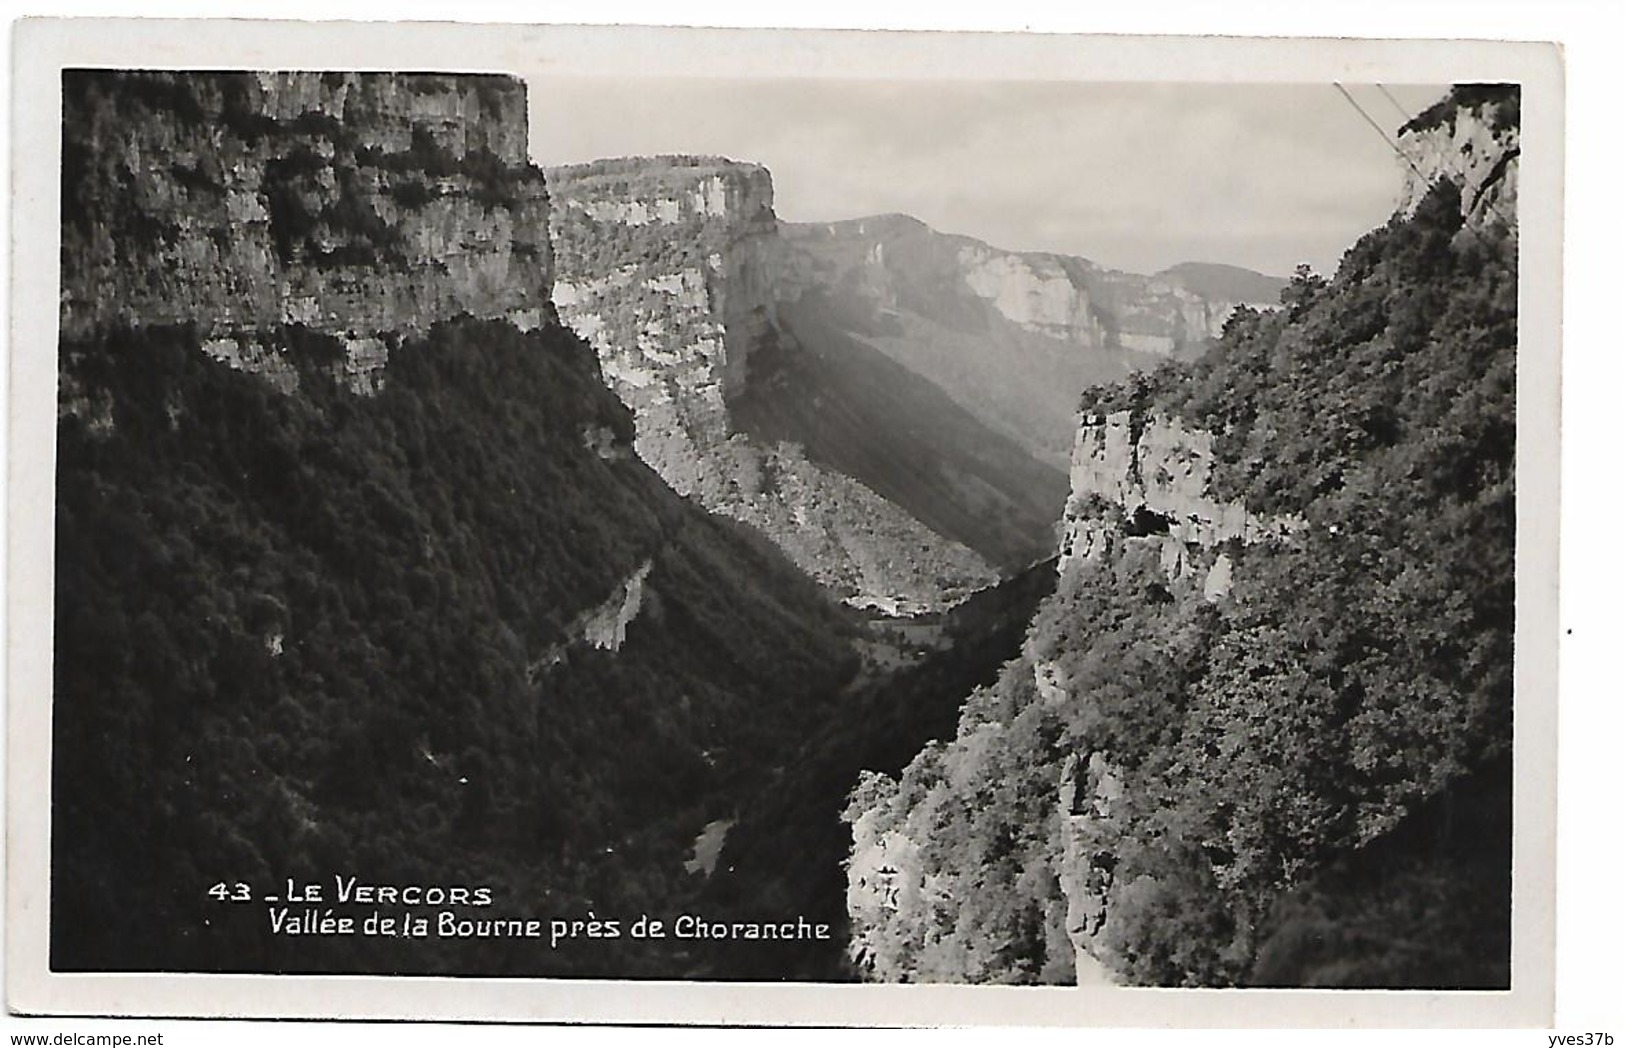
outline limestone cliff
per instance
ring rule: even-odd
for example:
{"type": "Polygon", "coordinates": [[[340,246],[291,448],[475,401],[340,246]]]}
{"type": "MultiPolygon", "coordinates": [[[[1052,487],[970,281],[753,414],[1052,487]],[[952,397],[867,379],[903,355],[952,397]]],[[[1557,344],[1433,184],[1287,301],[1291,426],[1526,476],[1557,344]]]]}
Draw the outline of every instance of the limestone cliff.
{"type": "Polygon", "coordinates": [[[717,512],[754,526],[774,540],[799,566],[850,602],[905,610],[948,603],[995,578],[990,565],[964,545],[940,535],[854,477],[812,459],[796,439],[756,439],[741,431],[731,405],[746,392],[751,355],[784,341],[777,314],[778,271],[783,253],[772,208],[772,183],[764,168],[715,158],[678,157],[605,161],[547,170],[555,205],[553,236],[560,271],[553,295],[561,318],[595,346],[606,380],[637,417],[636,451],[677,490],[717,512]]]}
{"type": "Polygon", "coordinates": [[[1212,436],[1158,412],[1086,412],[1080,418],[1070,474],[1071,490],[1065,514],[1058,570],[1065,580],[1082,561],[1102,554],[1120,536],[1154,544],[1163,572],[1172,583],[1201,574],[1205,596],[1212,601],[1230,592],[1231,560],[1224,550],[1228,544],[1244,545],[1288,535],[1302,523],[1288,518],[1267,520],[1249,512],[1241,502],[1216,499],[1209,490],[1214,461],[1212,436]]]}
{"type": "Polygon", "coordinates": [[[1151,277],[1115,272],[1079,258],[1004,251],[895,215],[818,225],[782,223],[774,218],[772,180],[763,168],[712,157],[662,157],[597,161],[547,172],[555,201],[556,303],[564,319],[596,345],[606,377],[638,417],[637,451],[678,490],[766,532],[808,571],[855,602],[904,607],[935,604],[990,577],[969,551],[1004,571],[1018,570],[1052,551],[1076,395],[1085,385],[1200,351],[1246,294],[1273,301],[1280,282],[1231,267],[1185,266],[1151,277]]]}
{"type": "Polygon", "coordinates": [[[1399,133],[1403,183],[1399,209],[1407,215],[1413,213],[1429,189],[1442,179],[1460,186],[1462,215],[1470,226],[1493,221],[1515,233],[1516,223],[1520,136],[1518,87],[1511,85],[1459,85],[1444,98],[1406,123],[1399,133]]]}
{"type": "Polygon", "coordinates": [[[206,340],[209,353],[233,368],[264,374],[281,389],[298,382],[279,333],[290,324],[339,337],[346,349],[333,374],[357,392],[375,392],[392,343],[457,314],[507,319],[524,329],[542,324],[553,278],[542,173],[527,163],[524,84],[512,77],[364,73],[190,73],[70,71],[64,75],[63,238],[62,334],[71,340],[112,328],[190,324],[206,340]]]}
{"type": "Polygon", "coordinates": [[[725,441],[730,431],[725,399],[743,388],[747,348],[763,327],[772,298],[759,290],[763,265],[775,239],[771,182],[763,168],[710,159],[682,158],[665,163],[636,160],[598,162],[546,171],[555,199],[553,234],[560,270],[552,295],[563,320],[597,348],[607,381],[638,418],[637,452],[681,492],[689,495],[709,486],[707,448],[725,441]]]}
{"type": "Polygon", "coordinates": [[[1106,269],[1084,258],[1044,253],[1007,251],[967,237],[941,233],[906,215],[886,215],[835,223],[784,225],[786,240],[793,249],[784,268],[788,283],[819,290],[838,304],[853,334],[917,373],[925,375],[986,424],[1020,442],[1032,454],[1060,466],[1065,463],[1077,394],[1088,384],[1115,379],[1170,358],[1198,355],[1238,304],[1275,306],[1282,281],[1229,267],[1177,267],[1151,277],[1106,269]],[[1226,269],[1229,281],[1217,281],[1202,270],[1226,269]]]}
{"type": "MultiPolygon", "coordinates": [[[[392,349],[452,318],[501,319],[526,332],[552,320],[553,268],[548,199],[541,172],[528,161],[525,85],[507,76],[358,73],[191,73],[71,71],[64,76],[63,247],[59,413],[82,417],[103,438],[113,429],[113,391],[86,392],[84,346],[92,357],[129,332],[166,327],[188,328],[205,356],[228,368],[256,375],[283,395],[298,392],[301,375],[323,374],[359,396],[381,391],[392,349]],[[315,362],[294,360],[295,345],[312,346],[306,332],[336,338],[339,350],[315,362]]],[[[647,560],[601,605],[583,610],[566,632],[596,649],[618,650],[642,604],[647,560]]],[[[589,413],[580,430],[581,444],[602,460],[615,462],[628,454],[624,437],[589,413]]]]}

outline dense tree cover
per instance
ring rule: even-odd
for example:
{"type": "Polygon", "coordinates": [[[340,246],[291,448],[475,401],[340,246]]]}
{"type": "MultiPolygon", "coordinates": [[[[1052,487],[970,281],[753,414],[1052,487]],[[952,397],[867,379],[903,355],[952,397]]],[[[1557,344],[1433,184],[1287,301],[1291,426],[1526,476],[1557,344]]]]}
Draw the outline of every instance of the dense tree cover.
{"type": "Polygon", "coordinates": [[[151,328],[63,346],[63,359],[89,400],[111,399],[113,429],[100,433],[71,413],[59,422],[53,781],[53,965],[60,969],[459,971],[469,973],[672,974],[673,957],[623,941],[549,950],[546,940],[449,943],[271,936],[264,905],[223,905],[205,894],[213,883],[244,881],[269,894],[287,877],[492,886],[491,917],[619,917],[676,912],[698,885],[681,867],[697,828],[764,782],[777,753],[831,715],[833,697],[855,669],[845,618],[761,538],[681,501],[628,452],[632,419],[602,384],[591,349],[558,327],[524,334],[506,323],[461,320],[394,347],[381,394],[356,398],[332,380],[340,344],[297,328],[280,333],[301,385],[292,397],[208,359],[190,329],[151,328]],[[645,562],[652,563],[641,608],[618,652],[579,643],[578,620],[645,562]],[[606,428],[622,453],[602,454],[606,428]]]}
{"type": "Polygon", "coordinates": [[[1513,608],[1516,280],[1512,234],[1493,225],[1463,229],[1457,190],[1441,183],[1409,218],[1398,217],[1355,244],[1330,282],[1301,271],[1274,312],[1239,311],[1210,355],[1086,395],[1085,409],[1168,413],[1215,435],[1214,493],[1264,515],[1292,514],[1303,522],[1287,539],[1235,549],[1233,598],[1216,605],[1162,577],[1152,539],[1132,538],[1113,507],[1096,506],[1111,547],[1068,579],[1035,619],[1030,647],[1067,679],[1068,702],[1040,702],[1026,661],[969,700],[954,742],[926,749],[898,781],[866,779],[848,814],[903,833],[920,847],[918,878],[932,889],[918,906],[891,914],[863,937],[878,975],[895,978],[1041,981],[1071,977],[1062,857],[1082,858],[1105,916],[1088,929],[1090,951],[1130,982],[1179,985],[1315,982],[1368,985],[1506,985],[1510,838],[1504,813],[1510,770],[1513,608]],[[1372,947],[1340,968],[1301,943],[1339,930],[1372,947]],[[1094,758],[1122,787],[1103,799],[1100,776],[1077,771],[1094,758]],[[1069,767],[1079,795],[1065,813],[1058,798],[1069,767]],[[1450,826],[1478,825],[1470,849],[1450,826]]]}

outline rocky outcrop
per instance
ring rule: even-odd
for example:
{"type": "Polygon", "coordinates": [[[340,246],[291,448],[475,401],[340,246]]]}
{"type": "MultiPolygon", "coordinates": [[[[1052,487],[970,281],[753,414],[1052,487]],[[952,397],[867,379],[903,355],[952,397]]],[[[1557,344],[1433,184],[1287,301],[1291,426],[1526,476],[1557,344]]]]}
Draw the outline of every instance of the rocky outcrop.
{"type": "MultiPolygon", "coordinates": [[[[1295,518],[1268,519],[1249,512],[1243,503],[1215,498],[1210,489],[1214,462],[1213,437],[1162,413],[1086,412],[1080,417],[1071,470],[1071,491],[1063,521],[1058,591],[1075,586],[1083,563],[1099,557],[1146,555],[1155,559],[1170,589],[1192,591],[1211,604],[1230,597],[1235,552],[1245,545],[1286,538],[1304,525],[1295,518]]],[[[1117,852],[1124,829],[1113,816],[1123,793],[1121,773],[1106,754],[1096,751],[1069,755],[1063,766],[1056,807],[1057,885],[1067,902],[1065,932],[1074,952],[1074,979],[1080,985],[1111,985],[1113,966],[1121,966],[1105,935],[1117,852]]],[[[1061,658],[1029,639],[1034,689],[1041,703],[1062,714],[1074,704],[1090,702],[1088,694],[1076,694],[1061,658]]]]}
{"type": "Polygon", "coordinates": [[[1099,955],[1106,952],[1099,940],[1108,916],[1106,903],[1113,884],[1113,848],[1122,829],[1117,823],[1116,809],[1121,803],[1123,788],[1120,774],[1102,754],[1096,752],[1083,761],[1070,755],[1063,765],[1057,807],[1061,853],[1056,873],[1059,889],[1067,901],[1065,931],[1074,951],[1074,978],[1077,985],[1111,985],[1119,982],[1099,955]]]}
{"type": "Polygon", "coordinates": [[[892,921],[927,912],[937,900],[920,865],[920,845],[885,817],[896,798],[888,779],[868,772],[853,794],[852,823],[853,845],[847,867],[846,907],[854,929],[848,952],[860,972],[883,979],[896,979],[901,972],[910,972],[929,982],[932,973],[923,970],[907,946],[885,932],[892,921]]]}
{"type": "Polygon", "coordinates": [[[745,390],[752,352],[781,342],[776,306],[784,254],[772,208],[772,181],[764,168],[713,158],[673,157],[604,161],[547,170],[554,202],[553,238],[560,272],[552,294],[561,318],[595,346],[605,379],[637,417],[636,452],[678,491],[721,514],[754,526],[776,542],[801,568],[852,604],[905,609],[940,607],[995,579],[995,572],[976,553],[934,531],[851,476],[812,460],[794,440],[756,439],[740,432],[731,405],[745,390]]]}
{"type": "Polygon", "coordinates": [[[567,661],[572,651],[584,647],[599,651],[619,652],[626,643],[628,628],[657,599],[648,579],[654,565],[653,558],[649,558],[615,584],[607,597],[579,612],[564,626],[562,638],[544,648],[539,657],[528,662],[525,669],[527,681],[533,687],[541,684],[554,669],[567,661]]]}
{"type": "Polygon", "coordinates": [[[583,642],[598,650],[618,651],[626,641],[627,628],[638,616],[644,605],[646,580],[653,566],[652,560],[645,560],[640,567],[621,582],[603,603],[585,613],[579,625],[579,634],[583,642]]]}
{"type": "Polygon", "coordinates": [[[1215,499],[1209,491],[1214,459],[1211,434],[1186,428],[1180,420],[1155,413],[1142,418],[1125,409],[1109,413],[1085,413],[1080,419],[1071,468],[1071,492],[1065,512],[1058,569],[1064,580],[1083,561],[1104,553],[1121,536],[1154,544],[1164,573],[1171,582],[1199,577],[1205,598],[1216,601],[1230,592],[1232,560],[1223,550],[1230,544],[1246,545],[1288,535],[1302,525],[1293,519],[1264,519],[1248,512],[1242,503],[1215,499]]]}
{"type": "Polygon", "coordinates": [[[1520,129],[1519,114],[1520,98],[1518,85],[1462,85],[1453,89],[1447,96],[1406,123],[1398,136],[1404,180],[1399,207],[1404,214],[1411,215],[1431,187],[1443,179],[1460,187],[1462,215],[1469,225],[1494,221],[1516,233],[1520,129]]]}
{"type": "Polygon", "coordinates": [[[897,816],[900,800],[894,783],[882,775],[867,771],[851,796],[851,854],[847,862],[847,914],[851,919],[851,938],[847,945],[848,956],[864,977],[885,981],[937,981],[954,979],[954,959],[940,956],[894,932],[896,926],[926,919],[952,905],[937,878],[929,876],[921,862],[921,841],[914,825],[901,825],[897,816]]]}
{"type": "Polygon", "coordinates": [[[297,382],[281,332],[294,325],[339,338],[345,348],[330,370],[337,380],[360,394],[377,391],[391,343],[458,314],[508,319],[523,329],[544,323],[552,278],[546,195],[540,171],[528,165],[525,85],[511,76],[360,73],[172,73],[81,70],[64,76],[62,335],[70,341],[109,329],[172,325],[193,326],[214,358],[289,390],[297,382]]]}

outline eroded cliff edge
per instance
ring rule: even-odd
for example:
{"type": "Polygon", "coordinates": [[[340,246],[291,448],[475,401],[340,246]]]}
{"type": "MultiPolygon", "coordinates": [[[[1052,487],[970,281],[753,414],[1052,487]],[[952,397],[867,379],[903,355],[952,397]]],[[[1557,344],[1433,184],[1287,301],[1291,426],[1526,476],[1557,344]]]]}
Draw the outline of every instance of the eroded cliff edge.
{"type": "Polygon", "coordinates": [[[545,186],[526,155],[525,90],[515,77],[357,73],[113,74],[67,71],[63,86],[77,123],[63,147],[63,245],[62,332],[72,339],[115,327],[193,324],[215,357],[287,386],[298,379],[274,333],[292,325],[341,338],[345,351],[334,372],[359,393],[374,390],[392,344],[456,315],[506,319],[526,329],[542,324],[553,280],[545,186]]]}

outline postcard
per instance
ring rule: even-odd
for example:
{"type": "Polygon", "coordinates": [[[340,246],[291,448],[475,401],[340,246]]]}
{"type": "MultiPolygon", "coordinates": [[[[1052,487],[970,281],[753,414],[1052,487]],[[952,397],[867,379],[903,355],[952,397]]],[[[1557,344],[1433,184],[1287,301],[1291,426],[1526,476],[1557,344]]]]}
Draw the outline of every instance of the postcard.
{"type": "Polygon", "coordinates": [[[20,1013],[705,1023],[1514,1026],[1552,1021],[1557,499],[1562,70],[1554,45],[1473,41],[1283,40],[402,23],[32,20],[17,27],[11,412],[7,1000],[20,1013]]]}

